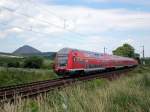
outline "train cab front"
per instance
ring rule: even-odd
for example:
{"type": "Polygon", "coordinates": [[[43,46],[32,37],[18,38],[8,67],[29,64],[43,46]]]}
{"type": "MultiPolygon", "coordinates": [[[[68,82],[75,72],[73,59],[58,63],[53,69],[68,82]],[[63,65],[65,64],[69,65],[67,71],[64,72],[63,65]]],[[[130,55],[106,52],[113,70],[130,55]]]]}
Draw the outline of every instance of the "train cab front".
{"type": "Polygon", "coordinates": [[[68,73],[65,67],[56,67],[55,69],[55,73],[58,75],[63,76],[67,74],[68,74],[68,73]]]}
{"type": "Polygon", "coordinates": [[[68,53],[63,49],[64,50],[60,50],[57,54],[55,60],[55,65],[54,70],[56,74],[61,75],[63,76],[68,74],[69,71],[67,70],[68,66],[67,68],[68,64],[68,53]]]}

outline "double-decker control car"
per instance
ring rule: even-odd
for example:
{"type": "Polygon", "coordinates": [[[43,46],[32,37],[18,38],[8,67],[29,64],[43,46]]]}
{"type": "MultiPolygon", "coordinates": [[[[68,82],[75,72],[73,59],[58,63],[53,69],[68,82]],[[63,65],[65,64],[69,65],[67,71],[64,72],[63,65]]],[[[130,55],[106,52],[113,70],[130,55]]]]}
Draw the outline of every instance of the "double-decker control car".
{"type": "Polygon", "coordinates": [[[112,55],[101,53],[92,52],[88,51],[81,50],[68,48],[64,48],[60,50],[59,50],[56,55],[55,61],[54,70],[58,75],[63,75],[78,74],[83,73],[96,72],[104,70],[112,69],[116,69],[120,68],[129,67],[137,66],[138,64],[139,63],[135,60],[131,58],[124,57],[112,55]]]}

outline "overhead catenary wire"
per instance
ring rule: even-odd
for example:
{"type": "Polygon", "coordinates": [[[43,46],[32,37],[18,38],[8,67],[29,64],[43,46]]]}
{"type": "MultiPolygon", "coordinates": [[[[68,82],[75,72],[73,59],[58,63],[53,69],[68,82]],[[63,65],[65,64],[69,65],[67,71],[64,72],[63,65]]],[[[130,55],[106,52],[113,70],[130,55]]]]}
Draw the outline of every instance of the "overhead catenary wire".
{"type": "MultiPolygon", "coordinates": [[[[37,36],[37,34],[43,36],[43,35],[46,36],[51,36],[56,37],[56,35],[53,35],[49,33],[41,32],[28,28],[23,27],[14,25],[11,25],[11,27],[21,29],[19,30],[31,32],[36,34],[37,36]]],[[[66,40],[64,41],[70,42],[68,43],[73,42],[71,40],[67,39],[64,38],[64,37],[60,37],[66,40]]],[[[6,26],[8,24],[6,23],[0,23],[0,25],[2,25],[6,26]]],[[[52,38],[55,40],[60,41],[60,38],[52,38]]],[[[83,42],[78,42],[80,44],[83,42]]]]}
{"type": "MultiPolygon", "coordinates": [[[[58,18],[63,20],[67,20],[65,18],[59,15],[58,15],[52,11],[44,7],[40,7],[36,1],[33,2],[32,0],[21,0],[23,1],[17,0],[18,3],[19,1],[19,5],[16,7],[17,9],[23,7],[24,4],[27,3],[35,5],[34,6],[35,8],[35,6],[40,9],[47,11],[49,14],[53,15],[58,18]]],[[[10,1],[12,0],[6,0],[6,3],[10,1]]]]}
{"type": "MultiPolygon", "coordinates": [[[[10,27],[18,28],[24,31],[32,32],[33,33],[40,36],[45,36],[43,37],[47,36],[51,36],[56,37],[56,35],[53,35],[49,33],[40,32],[35,30],[31,30],[30,28],[24,28],[19,26],[13,25],[10,27]]],[[[57,41],[58,43],[60,40],[60,38],[52,38],[55,40],[51,42],[53,42],[57,41]]],[[[71,43],[72,41],[73,40],[65,39],[65,41],[68,41],[66,42],[71,43]]],[[[8,24],[6,23],[0,23],[0,25],[2,25],[6,26],[8,24]]],[[[78,44],[83,44],[86,42],[84,41],[82,42],[75,43],[78,44]]],[[[95,46],[95,45],[91,43],[87,43],[90,45],[95,46]]],[[[61,39],[63,38],[62,36],[61,39]]]]}
{"type": "Polygon", "coordinates": [[[68,21],[67,19],[55,13],[51,10],[48,9],[44,7],[40,7],[37,3],[38,2],[32,2],[32,0],[26,0],[26,3],[28,1],[30,3],[34,5],[34,7],[37,7],[38,9],[43,10],[47,12],[48,12],[48,14],[52,15],[63,21],[64,25],[64,29],[68,28],[66,26],[68,25],[66,25],[68,21]]]}
{"type": "MultiPolygon", "coordinates": [[[[67,27],[67,24],[69,20],[70,19],[68,19],[65,17],[61,16],[57,14],[52,10],[49,9],[45,7],[40,6],[35,0],[34,2],[31,0],[27,0],[25,1],[30,3],[28,4],[33,4],[34,6],[35,7],[36,7],[41,10],[48,12],[48,14],[52,15],[63,21],[64,25],[64,29],[68,28],[67,27]]],[[[75,20],[74,23],[75,25],[75,20]]],[[[72,19],[71,21],[73,21],[72,19]]]]}
{"type": "Polygon", "coordinates": [[[63,27],[52,23],[44,20],[42,19],[37,18],[39,19],[36,18],[36,19],[33,17],[29,15],[23,14],[25,13],[16,12],[16,10],[10,8],[0,5],[0,8],[7,10],[16,14],[18,14],[23,16],[27,18],[31,18],[35,20],[37,20],[44,23],[51,25],[57,28],[62,29],[69,32],[79,36],[82,37],[88,37],[84,35],[77,32],[75,32],[69,29],[67,29],[63,27]]]}
{"type": "MultiPolygon", "coordinates": [[[[84,37],[82,36],[87,37],[87,36],[81,34],[68,29],[64,29],[64,27],[54,24],[50,22],[46,21],[42,19],[37,19],[36,17],[36,19],[32,16],[24,14],[25,13],[18,12],[14,9],[13,9],[0,5],[0,9],[1,8],[14,13],[18,15],[20,15],[27,18],[32,18],[33,20],[37,20],[43,23],[45,23],[53,26],[60,29],[70,32],[73,34],[75,34],[81,37],[84,37]]],[[[26,30],[32,32],[37,33],[41,35],[52,35],[50,33],[46,33],[33,30],[33,28],[27,29],[29,28],[24,28],[17,26],[15,26],[23,30],[26,30]]],[[[83,39],[79,38],[81,39],[77,38],[74,38],[70,37],[71,39],[72,40],[68,40],[68,38],[64,40],[67,40],[69,42],[74,42],[73,40],[75,39],[76,42],[77,39],[78,43],[77,44],[81,43],[79,44],[85,44],[85,41],[83,42],[80,41],[83,39]]],[[[96,46],[92,43],[87,43],[90,44],[93,46],[96,46]]],[[[59,39],[61,38],[56,38],[59,39]]]]}
{"type": "Polygon", "coordinates": [[[32,0],[25,0],[27,1],[25,2],[29,1],[29,3],[31,3],[38,8],[42,10],[44,10],[48,12],[49,14],[53,15],[58,18],[65,22],[67,19],[59,15],[58,15],[52,11],[47,9],[48,8],[41,7],[36,3],[38,2],[32,2],[32,0]]]}

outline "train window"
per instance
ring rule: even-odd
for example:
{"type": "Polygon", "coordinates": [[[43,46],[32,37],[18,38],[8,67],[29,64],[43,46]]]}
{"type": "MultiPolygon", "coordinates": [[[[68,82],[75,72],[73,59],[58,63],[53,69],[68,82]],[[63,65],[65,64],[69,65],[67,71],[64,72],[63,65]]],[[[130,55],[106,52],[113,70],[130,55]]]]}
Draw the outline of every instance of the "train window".
{"type": "Polygon", "coordinates": [[[97,66],[95,64],[91,64],[90,63],[89,68],[95,68],[97,66]]]}
{"type": "Polygon", "coordinates": [[[85,60],[80,58],[79,61],[80,64],[85,64],[85,60]]]}
{"type": "Polygon", "coordinates": [[[68,57],[66,56],[58,56],[58,65],[61,66],[66,66],[67,64],[68,57]]]}

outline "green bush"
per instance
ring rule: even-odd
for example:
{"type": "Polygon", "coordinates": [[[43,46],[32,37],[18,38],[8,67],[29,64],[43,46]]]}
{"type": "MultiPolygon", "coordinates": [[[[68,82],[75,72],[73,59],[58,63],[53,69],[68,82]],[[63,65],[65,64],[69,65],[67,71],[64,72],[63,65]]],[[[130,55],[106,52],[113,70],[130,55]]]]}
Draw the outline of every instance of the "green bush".
{"type": "Polygon", "coordinates": [[[0,66],[5,67],[17,67],[15,68],[21,67],[22,61],[23,63],[24,58],[18,58],[4,57],[0,57],[0,66]]]}
{"type": "Polygon", "coordinates": [[[49,59],[44,59],[44,60],[43,64],[42,69],[53,69],[54,61],[49,59]]]}
{"type": "Polygon", "coordinates": [[[20,63],[18,62],[9,62],[7,65],[7,67],[16,67],[16,68],[20,67],[20,63]]]}
{"type": "Polygon", "coordinates": [[[43,65],[43,58],[35,56],[31,57],[29,57],[25,59],[24,64],[24,68],[41,68],[43,65]]]}
{"type": "Polygon", "coordinates": [[[144,60],[142,57],[141,62],[143,62],[144,61],[146,65],[150,65],[150,58],[145,58],[144,60]]]}

